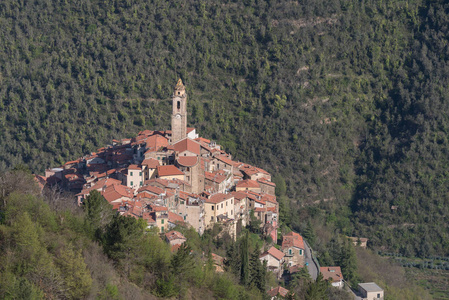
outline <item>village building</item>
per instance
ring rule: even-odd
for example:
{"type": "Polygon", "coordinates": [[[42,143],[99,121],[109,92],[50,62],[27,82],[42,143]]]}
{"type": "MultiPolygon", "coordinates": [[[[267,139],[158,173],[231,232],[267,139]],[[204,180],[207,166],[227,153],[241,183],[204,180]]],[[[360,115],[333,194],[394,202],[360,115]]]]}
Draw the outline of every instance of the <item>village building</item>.
{"type": "Polygon", "coordinates": [[[320,267],[320,272],[323,276],[323,279],[330,282],[332,286],[340,288],[342,288],[344,284],[343,279],[343,277],[340,266],[334,266],[332,267],[320,267]]]}
{"type": "MultiPolygon", "coordinates": [[[[149,228],[157,227],[159,233],[165,233],[176,225],[192,226],[198,233],[203,234],[205,230],[219,224],[223,234],[227,233],[235,239],[237,225],[246,227],[251,211],[261,222],[261,228],[264,234],[277,240],[277,224],[279,209],[275,194],[275,185],[271,180],[271,175],[263,169],[233,160],[231,155],[223,150],[216,142],[199,136],[195,128],[187,128],[187,96],[184,84],[179,80],[176,85],[172,97],[171,130],[156,131],[147,129],[140,131],[136,137],[118,140],[112,139],[112,143],[76,160],[70,161],[60,167],[47,170],[45,175],[36,179],[41,186],[56,184],[76,192],[77,201],[80,206],[92,190],[98,190],[117,212],[122,215],[145,220],[149,228]]],[[[267,254],[266,259],[271,261],[271,254],[267,254]]]]}
{"type": "Polygon", "coordinates": [[[360,293],[362,298],[368,300],[383,300],[384,298],[384,290],[377,285],[376,283],[372,282],[368,283],[359,283],[358,286],[359,293],[360,293]]]}
{"type": "Polygon", "coordinates": [[[170,246],[180,245],[184,243],[187,240],[182,233],[181,233],[177,231],[173,230],[166,233],[165,232],[165,236],[166,242],[170,244],[170,246]]]}
{"type": "Polygon", "coordinates": [[[277,287],[272,289],[268,291],[267,292],[267,293],[271,300],[285,299],[287,296],[289,292],[290,291],[286,289],[283,287],[279,286],[277,287]]]}
{"type": "Polygon", "coordinates": [[[288,233],[283,236],[282,245],[281,247],[282,251],[285,255],[285,260],[288,265],[291,266],[297,265],[301,267],[304,266],[305,258],[304,256],[305,252],[304,242],[301,235],[292,231],[292,232],[288,233]]]}
{"type": "Polygon", "coordinates": [[[281,278],[283,271],[283,267],[285,260],[284,261],[285,254],[281,251],[272,246],[269,250],[261,254],[259,258],[262,262],[265,261],[267,262],[267,269],[272,272],[276,275],[278,279],[281,278]]]}
{"type": "Polygon", "coordinates": [[[126,186],[130,187],[134,189],[138,189],[139,187],[143,186],[144,178],[142,167],[137,165],[129,165],[127,169],[126,184],[126,186]]]}

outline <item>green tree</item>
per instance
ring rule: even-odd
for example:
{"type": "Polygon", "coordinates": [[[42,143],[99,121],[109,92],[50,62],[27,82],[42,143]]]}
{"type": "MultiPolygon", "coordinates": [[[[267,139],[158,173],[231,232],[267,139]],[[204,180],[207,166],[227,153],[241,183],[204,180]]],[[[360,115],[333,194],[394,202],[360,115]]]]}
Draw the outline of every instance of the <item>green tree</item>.
{"type": "Polygon", "coordinates": [[[57,265],[61,271],[61,273],[64,278],[64,282],[67,289],[66,294],[72,299],[79,299],[86,295],[91,287],[92,283],[92,279],[80,251],[74,251],[70,245],[60,250],[60,252],[56,262],[57,265]]]}

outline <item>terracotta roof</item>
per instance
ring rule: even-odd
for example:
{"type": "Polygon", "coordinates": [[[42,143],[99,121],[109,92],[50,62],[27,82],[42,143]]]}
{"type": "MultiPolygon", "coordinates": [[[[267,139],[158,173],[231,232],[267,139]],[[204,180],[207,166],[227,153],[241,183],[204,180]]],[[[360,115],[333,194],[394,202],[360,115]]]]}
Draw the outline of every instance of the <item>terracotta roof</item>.
{"type": "Polygon", "coordinates": [[[202,137],[198,137],[200,138],[196,138],[195,141],[202,142],[209,144],[210,144],[210,140],[206,139],[202,137]]]}
{"type": "Polygon", "coordinates": [[[154,217],[153,217],[151,213],[143,213],[142,218],[148,222],[146,223],[156,223],[156,221],[154,217]]]}
{"type": "Polygon", "coordinates": [[[178,164],[182,165],[180,166],[191,167],[195,165],[198,163],[198,158],[195,156],[180,156],[177,160],[178,164]]]}
{"type": "Polygon", "coordinates": [[[144,135],[148,136],[154,133],[152,132],[154,131],[146,130],[142,130],[144,131],[140,131],[138,135],[144,135]]]}
{"type": "Polygon", "coordinates": [[[111,178],[105,178],[98,181],[92,186],[88,188],[83,189],[81,193],[77,194],[78,195],[86,195],[90,193],[90,191],[95,190],[100,190],[107,187],[111,185],[120,185],[121,183],[121,181],[111,178]]]}
{"type": "Polygon", "coordinates": [[[187,128],[186,132],[189,133],[193,131],[194,130],[196,129],[194,128],[187,127],[187,128]]]}
{"type": "Polygon", "coordinates": [[[214,253],[211,253],[212,259],[213,260],[215,264],[219,265],[223,265],[224,261],[224,258],[214,253]]]}
{"type": "Polygon", "coordinates": [[[168,212],[168,221],[171,223],[175,224],[182,223],[180,224],[184,223],[184,219],[179,215],[172,212],[168,212]]]}
{"type": "Polygon", "coordinates": [[[234,196],[235,199],[241,200],[247,197],[247,194],[244,192],[239,191],[237,192],[238,191],[234,191],[230,193],[234,196]]]}
{"type": "Polygon", "coordinates": [[[163,206],[158,206],[152,205],[154,206],[151,206],[152,211],[156,212],[167,211],[168,211],[168,208],[163,206]]]}
{"type": "Polygon", "coordinates": [[[206,171],[205,172],[205,179],[218,183],[222,183],[225,179],[226,181],[227,176],[223,175],[218,172],[211,173],[206,171]]]}
{"type": "Polygon", "coordinates": [[[164,189],[154,186],[144,186],[138,189],[138,193],[146,191],[155,195],[159,195],[164,193],[165,191],[164,189]]]}
{"type": "Polygon", "coordinates": [[[137,166],[139,165],[132,164],[128,166],[128,169],[131,170],[140,170],[140,171],[142,170],[141,167],[137,166]]]}
{"type": "Polygon", "coordinates": [[[304,243],[303,239],[301,235],[293,231],[289,233],[284,235],[283,238],[282,245],[282,249],[283,249],[291,247],[295,247],[301,249],[305,249],[304,247],[304,243]]]}
{"type": "Polygon", "coordinates": [[[272,297],[279,295],[282,297],[286,297],[289,292],[290,291],[280,286],[277,287],[272,289],[268,291],[267,292],[268,295],[272,297]]]}
{"type": "Polygon", "coordinates": [[[285,255],[284,253],[273,246],[270,249],[262,254],[261,257],[268,255],[270,255],[274,257],[275,258],[280,261],[285,255]]]}
{"type": "Polygon", "coordinates": [[[73,161],[69,161],[64,164],[65,165],[74,164],[78,164],[79,162],[79,160],[75,160],[73,161]]]}
{"type": "Polygon", "coordinates": [[[342,269],[338,266],[333,266],[335,267],[320,267],[320,273],[324,274],[323,275],[323,279],[326,280],[328,280],[332,282],[338,282],[342,280],[343,280],[343,276],[341,270],[342,269]]]}
{"type": "Polygon", "coordinates": [[[212,203],[216,204],[226,200],[229,199],[233,198],[232,194],[228,194],[219,193],[212,195],[208,200],[207,198],[206,203],[212,203]]]}
{"type": "Polygon", "coordinates": [[[180,152],[189,151],[198,155],[200,155],[200,144],[197,142],[188,138],[185,138],[175,144],[174,145],[174,150],[178,152],[180,152]]]}
{"type": "Polygon", "coordinates": [[[258,207],[253,210],[256,212],[265,212],[268,210],[265,208],[258,207]]]}
{"type": "Polygon", "coordinates": [[[184,175],[184,173],[173,165],[167,165],[163,166],[158,166],[157,169],[158,175],[159,177],[164,176],[183,175],[184,175]]]}
{"type": "Polygon", "coordinates": [[[227,157],[222,155],[218,155],[220,156],[215,157],[219,160],[229,165],[233,166],[233,161],[227,157]]]}
{"type": "Polygon", "coordinates": [[[158,150],[163,147],[167,147],[169,144],[168,139],[165,137],[161,135],[157,134],[151,136],[146,139],[146,147],[151,149],[158,150]]]}
{"type": "Polygon", "coordinates": [[[109,202],[110,202],[114,201],[123,197],[128,197],[126,198],[132,199],[134,195],[133,189],[120,184],[114,184],[116,185],[111,185],[106,188],[102,193],[103,197],[109,202]]]}
{"type": "Polygon", "coordinates": [[[276,187],[276,184],[273,182],[269,181],[266,179],[264,178],[260,178],[262,179],[258,179],[257,181],[263,184],[265,184],[276,187]]]}
{"type": "Polygon", "coordinates": [[[177,239],[182,239],[186,240],[186,238],[182,235],[183,234],[177,231],[173,230],[166,233],[165,236],[169,242],[170,241],[177,239]]]}
{"type": "Polygon", "coordinates": [[[149,159],[145,159],[142,163],[142,165],[146,165],[147,167],[151,169],[155,169],[160,165],[158,160],[151,158],[147,158],[149,159]]]}
{"type": "Polygon", "coordinates": [[[236,187],[245,188],[260,188],[260,187],[256,180],[255,182],[254,180],[246,179],[247,180],[242,180],[237,183],[236,186],[236,187]]]}

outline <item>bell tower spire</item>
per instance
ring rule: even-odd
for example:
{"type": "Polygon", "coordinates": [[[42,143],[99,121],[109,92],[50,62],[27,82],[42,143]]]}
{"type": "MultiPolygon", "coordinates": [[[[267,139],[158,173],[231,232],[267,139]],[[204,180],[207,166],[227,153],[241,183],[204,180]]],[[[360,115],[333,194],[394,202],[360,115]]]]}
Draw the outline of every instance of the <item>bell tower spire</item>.
{"type": "Polygon", "coordinates": [[[186,137],[187,135],[187,96],[185,91],[185,87],[181,79],[179,79],[175,87],[173,96],[172,97],[172,114],[171,127],[172,133],[171,142],[174,143],[186,137]]]}

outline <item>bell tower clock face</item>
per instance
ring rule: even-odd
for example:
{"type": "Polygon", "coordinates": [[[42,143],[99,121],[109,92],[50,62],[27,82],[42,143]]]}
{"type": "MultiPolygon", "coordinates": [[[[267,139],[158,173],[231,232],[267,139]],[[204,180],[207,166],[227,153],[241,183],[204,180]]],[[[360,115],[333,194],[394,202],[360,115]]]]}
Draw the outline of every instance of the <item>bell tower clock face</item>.
{"type": "Polygon", "coordinates": [[[181,119],[181,115],[180,114],[176,114],[175,117],[177,119],[181,119]]]}

